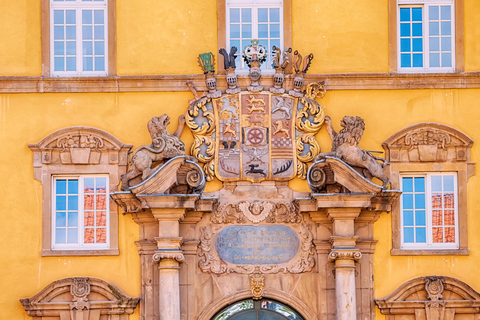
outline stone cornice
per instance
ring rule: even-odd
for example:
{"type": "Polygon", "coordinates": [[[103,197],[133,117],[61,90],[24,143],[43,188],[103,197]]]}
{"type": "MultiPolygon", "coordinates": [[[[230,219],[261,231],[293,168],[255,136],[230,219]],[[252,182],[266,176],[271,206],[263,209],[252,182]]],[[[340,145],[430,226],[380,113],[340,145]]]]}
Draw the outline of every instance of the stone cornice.
{"type": "MultiPolygon", "coordinates": [[[[203,75],[194,74],[192,75],[167,75],[133,76],[88,77],[68,78],[32,77],[0,77],[0,93],[32,93],[83,92],[151,92],[174,91],[189,91],[186,82],[191,79],[198,90],[206,90],[203,75]]],[[[433,74],[346,74],[317,74],[305,75],[305,83],[324,81],[328,90],[355,90],[428,89],[465,89],[480,88],[480,73],[433,74]]],[[[266,86],[273,86],[273,75],[263,75],[259,84],[266,86]]],[[[238,76],[238,86],[245,89],[250,81],[248,76],[238,76]]],[[[287,90],[293,88],[293,74],[287,74],[284,85],[287,90]]],[[[225,75],[217,75],[218,81],[218,89],[222,90],[226,89],[225,75]]]]}

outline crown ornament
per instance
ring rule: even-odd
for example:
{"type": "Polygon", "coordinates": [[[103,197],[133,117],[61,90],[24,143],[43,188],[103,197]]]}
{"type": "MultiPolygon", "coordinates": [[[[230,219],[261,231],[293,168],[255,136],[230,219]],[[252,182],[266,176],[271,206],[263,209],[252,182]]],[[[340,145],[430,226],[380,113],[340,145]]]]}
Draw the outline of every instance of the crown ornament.
{"type": "Polygon", "coordinates": [[[263,90],[263,86],[259,85],[259,81],[261,77],[261,72],[260,65],[267,60],[267,52],[266,48],[259,44],[259,39],[253,39],[250,45],[246,46],[243,53],[243,57],[245,62],[249,68],[249,75],[251,82],[250,86],[247,86],[247,89],[252,92],[259,92],[263,90]]]}

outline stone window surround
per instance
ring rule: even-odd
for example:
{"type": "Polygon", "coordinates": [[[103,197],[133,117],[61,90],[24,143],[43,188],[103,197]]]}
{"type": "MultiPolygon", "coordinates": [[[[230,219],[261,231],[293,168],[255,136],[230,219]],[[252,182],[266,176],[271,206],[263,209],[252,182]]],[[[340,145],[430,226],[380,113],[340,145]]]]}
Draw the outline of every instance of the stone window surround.
{"type": "Polygon", "coordinates": [[[471,162],[470,152],[473,142],[469,137],[457,130],[448,126],[435,123],[422,123],[410,126],[399,131],[386,140],[382,145],[385,150],[385,157],[388,163],[386,170],[392,184],[392,189],[399,190],[401,175],[406,174],[445,172],[457,172],[458,206],[458,217],[459,249],[445,249],[419,250],[401,249],[401,236],[400,201],[397,201],[392,207],[392,246],[391,255],[469,255],[467,227],[467,181],[475,172],[475,163],[471,162]],[[445,153],[449,153],[443,161],[438,160],[428,159],[412,161],[407,158],[408,152],[418,146],[402,144],[403,139],[410,133],[422,132],[428,130],[449,135],[452,141],[451,145],[447,145],[445,153]]]}
{"type": "MultiPolygon", "coordinates": [[[[455,50],[455,72],[457,73],[465,71],[464,43],[464,0],[454,0],[454,4],[455,12],[454,16],[455,22],[455,50]]],[[[389,40],[388,38],[389,46],[389,73],[398,73],[398,61],[397,57],[398,53],[397,42],[397,0],[388,0],[388,18],[389,40]]]]}
{"type": "MultiPolygon", "coordinates": [[[[42,77],[51,77],[51,67],[50,48],[50,0],[41,0],[41,50],[42,72],[42,77]]],[[[108,25],[107,29],[108,39],[106,39],[108,48],[108,55],[106,64],[108,71],[108,75],[112,76],[116,75],[117,71],[116,54],[117,56],[116,43],[116,0],[108,0],[107,7],[108,25]]]]}
{"type": "MultiPolygon", "coordinates": [[[[225,48],[229,52],[231,48],[226,48],[226,0],[217,0],[217,20],[218,40],[217,45],[218,49],[225,48]]],[[[292,0],[283,0],[283,40],[284,48],[292,48],[292,0]]],[[[219,74],[225,74],[223,56],[218,55],[217,64],[217,69],[219,74]]]]}
{"type": "Polygon", "coordinates": [[[29,144],[29,148],[33,151],[34,178],[40,182],[43,188],[42,209],[43,214],[42,229],[42,256],[76,256],[99,255],[118,255],[118,208],[115,202],[110,198],[109,207],[110,205],[109,216],[110,221],[109,230],[110,245],[108,250],[80,250],[76,249],[68,250],[52,250],[52,202],[53,177],[60,175],[70,175],[107,174],[109,178],[109,194],[117,190],[121,174],[126,172],[128,160],[128,152],[132,146],[124,144],[110,134],[98,129],[83,127],[71,127],[59,130],[49,135],[37,144],[29,144]],[[100,149],[98,160],[92,154],[89,158],[78,161],[62,158],[61,152],[65,151],[65,147],[60,146],[58,141],[69,135],[74,136],[93,136],[102,139],[103,145],[100,149]]]}

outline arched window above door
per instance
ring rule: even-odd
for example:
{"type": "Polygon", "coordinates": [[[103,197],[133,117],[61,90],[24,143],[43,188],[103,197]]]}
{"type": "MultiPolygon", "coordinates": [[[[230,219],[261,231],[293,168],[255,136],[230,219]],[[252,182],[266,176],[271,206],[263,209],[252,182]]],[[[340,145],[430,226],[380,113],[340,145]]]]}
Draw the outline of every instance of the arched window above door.
{"type": "Polygon", "coordinates": [[[212,318],[212,320],[304,320],[301,316],[289,307],[276,301],[267,299],[255,300],[250,299],[237,302],[224,309],[212,318]]]}

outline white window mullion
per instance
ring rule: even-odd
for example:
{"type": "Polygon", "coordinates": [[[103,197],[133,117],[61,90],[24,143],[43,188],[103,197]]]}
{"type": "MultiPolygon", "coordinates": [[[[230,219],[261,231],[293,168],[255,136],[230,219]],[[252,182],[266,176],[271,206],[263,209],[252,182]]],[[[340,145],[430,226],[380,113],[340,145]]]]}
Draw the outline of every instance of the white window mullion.
{"type": "Polygon", "coordinates": [[[432,218],[433,212],[431,196],[432,197],[431,191],[432,187],[431,180],[431,175],[426,175],[425,179],[426,183],[425,188],[425,198],[426,206],[425,204],[426,211],[426,215],[427,237],[427,245],[428,247],[432,247],[433,241],[433,227],[432,218]]]}
{"type": "Polygon", "coordinates": [[[79,239],[78,240],[79,246],[83,247],[84,245],[84,215],[85,217],[84,208],[84,177],[80,177],[79,179],[78,202],[78,208],[79,212],[78,217],[78,222],[79,230],[78,235],[79,239]]]}
{"type": "Polygon", "coordinates": [[[83,70],[82,65],[83,67],[82,47],[83,49],[82,34],[82,10],[81,8],[77,8],[76,13],[77,20],[76,41],[76,60],[77,58],[76,64],[77,68],[76,72],[78,76],[83,70]]]}

